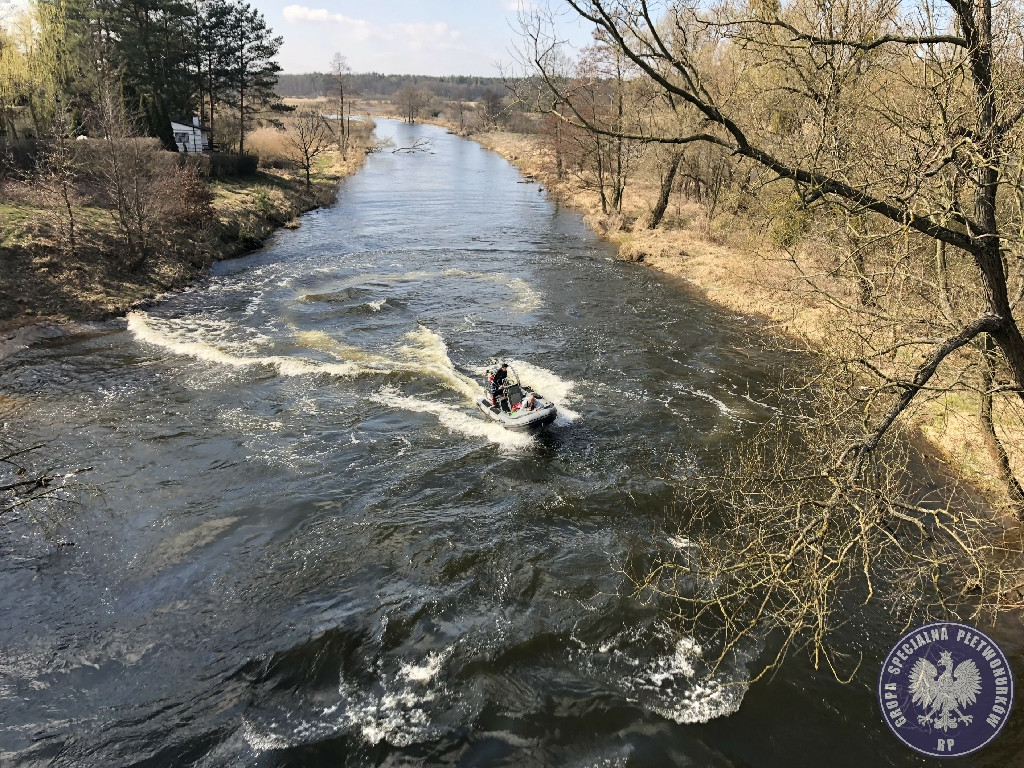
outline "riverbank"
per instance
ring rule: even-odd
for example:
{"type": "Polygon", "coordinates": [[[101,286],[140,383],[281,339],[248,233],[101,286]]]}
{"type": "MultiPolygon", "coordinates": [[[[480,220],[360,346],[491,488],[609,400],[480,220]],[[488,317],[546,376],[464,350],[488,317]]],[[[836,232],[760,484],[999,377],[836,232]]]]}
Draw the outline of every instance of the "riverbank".
{"type": "Polygon", "coordinates": [[[338,181],[360,169],[365,159],[365,151],[352,150],[345,159],[336,153],[323,157],[308,189],[299,170],[266,167],[249,176],[206,180],[201,208],[185,226],[156,228],[145,263],[133,269],[125,269],[124,246],[116,231],[113,209],[84,204],[76,206],[76,246],[73,256],[61,247],[59,225],[51,208],[29,184],[6,185],[0,229],[0,358],[5,346],[18,345],[38,335],[38,330],[20,330],[29,327],[117,317],[165,292],[181,289],[200,277],[214,262],[256,251],[278,228],[299,226],[299,214],[334,203],[338,181]]]}
{"type": "MultiPolygon", "coordinates": [[[[584,188],[570,177],[559,181],[550,171],[554,165],[540,136],[493,131],[469,137],[516,165],[522,173],[544,186],[553,198],[582,214],[592,230],[618,247],[620,258],[681,278],[711,302],[736,313],[761,318],[769,329],[779,332],[803,349],[820,349],[847,331],[844,318],[820,292],[812,291],[792,260],[773,245],[763,229],[750,228],[748,222],[736,218],[735,227],[726,231],[720,219],[710,220],[700,206],[675,198],[660,228],[651,231],[640,224],[659,193],[655,185],[636,180],[625,198],[622,214],[602,214],[598,193],[584,188]]],[[[995,507],[1012,509],[1005,484],[1001,481],[998,461],[979,423],[979,398],[966,397],[963,392],[940,392],[916,405],[907,419],[925,453],[985,495],[995,507]]],[[[1018,447],[1024,443],[1024,429],[1008,414],[1001,414],[997,408],[995,421],[1017,476],[1024,470],[1018,447]]]]}

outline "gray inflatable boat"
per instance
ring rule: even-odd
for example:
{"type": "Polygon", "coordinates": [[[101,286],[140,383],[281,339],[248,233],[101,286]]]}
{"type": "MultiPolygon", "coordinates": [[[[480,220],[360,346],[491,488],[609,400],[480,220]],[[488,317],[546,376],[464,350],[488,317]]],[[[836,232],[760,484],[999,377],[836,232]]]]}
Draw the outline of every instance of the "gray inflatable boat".
{"type": "Polygon", "coordinates": [[[512,368],[504,383],[492,397],[492,379],[495,371],[488,371],[485,386],[486,394],[477,401],[478,406],[486,415],[506,428],[515,431],[524,431],[537,429],[550,424],[556,419],[557,409],[554,404],[522,384],[512,368]]]}

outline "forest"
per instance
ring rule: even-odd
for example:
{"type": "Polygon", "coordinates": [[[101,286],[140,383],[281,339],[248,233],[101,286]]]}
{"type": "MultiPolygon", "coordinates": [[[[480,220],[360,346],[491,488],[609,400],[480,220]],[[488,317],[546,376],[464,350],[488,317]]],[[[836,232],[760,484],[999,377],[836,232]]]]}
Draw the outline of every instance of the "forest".
{"type": "Polygon", "coordinates": [[[213,130],[215,143],[244,152],[245,135],[257,118],[279,107],[273,88],[280,68],[275,59],[283,38],[274,35],[262,14],[248,3],[223,0],[194,4],[174,1],[144,2],[93,0],[38,0],[0,32],[0,123],[8,140],[45,139],[56,129],[84,136],[95,125],[104,89],[111,89],[128,114],[139,117],[145,135],[160,139],[165,148],[175,149],[170,120],[189,121],[194,114],[213,130]]]}
{"type": "MultiPolygon", "coordinates": [[[[443,100],[459,99],[469,102],[479,101],[486,93],[505,92],[505,82],[502,78],[463,76],[434,77],[417,75],[388,75],[371,72],[348,74],[346,78],[352,94],[368,99],[389,99],[402,90],[410,86],[443,100]]],[[[275,89],[276,93],[283,98],[316,98],[327,97],[333,86],[333,74],[315,72],[303,74],[280,74],[275,89]]]]}

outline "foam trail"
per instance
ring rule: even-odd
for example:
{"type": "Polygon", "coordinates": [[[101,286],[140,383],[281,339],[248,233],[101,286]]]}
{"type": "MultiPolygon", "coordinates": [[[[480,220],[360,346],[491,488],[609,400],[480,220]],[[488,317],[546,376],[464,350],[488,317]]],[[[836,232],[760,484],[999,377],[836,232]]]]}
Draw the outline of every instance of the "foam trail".
{"type": "MultiPolygon", "coordinates": [[[[138,340],[167,350],[175,354],[229,367],[272,366],[283,376],[301,376],[322,373],[345,377],[399,373],[432,377],[473,403],[482,395],[482,389],[475,381],[456,370],[448,355],[448,349],[440,335],[422,325],[404,335],[405,343],[389,356],[342,343],[322,331],[303,331],[296,333],[295,340],[304,347],[326,353],[336,358],[339,362],[328,362],[281,355],[252,356],[226,350],[203,339],[209,336],[223,336],[232,329],[226,325],[216,334],[199,322],[199,328],[190,328],[184,323],[157,319],[142,313],[131,313],[128,317],[128,329],[138,340]]],[[[240,344],[218,340],[222,346],[231,347],[240,344]]]]}
{"type": "Polygon", "coordinates": [[[421,325],[416,330],[405,334],[404,338],[414,343],[414,346],[402,346],[399,351],[408,357],[418,361],[424,370],[439,379],[451,389],[463,395],[474,404],[482,394],[481,386],[472,379],[459,372],[454,366],[448,354],[448,348],[439,334],[421,325]]]}
{"type": "Polygon", "coordinates": [[[538,392],[546,399],[554,403],[559,411],[555,426],[563,426],[578,419],[580,414],[568,407],[568,403],[572,398],[572,392],[575,386],[575,382],[563,379],[553,372],[549,370],[523,361],[511,360],[510,364],[521,378],[522,382],[538,392]]]}
{"type": "Polygon", "coordinates": [[[383,388],[381,392],[369,398],[373,402],[414,412],[433,414],[449,430],[471,437],[483,438],[506,449],[524,448],[533,444],[533,439],[527,434],[513,432],[491,421],[468,414],[447,403],[399,395],[393,388],[383,388]]]}
{"type": "Polygon", "coordinates": [[[745,682],[748,654],[738,653],[734,665],[724,665],[712,674],[704,655],[704,650],[695,638],[686,636],[675,638],[662,654],[648,660],[635,658],[633,651],[637,644],[660,640],[668,630],[661,627],[654,638],[644,638],[645,632],[628,630],[611,639],[595,649],[603,656],[599,669],[603,678],[617,682],[626,697],[657,713],[678,723],[705,723],[713,719],[730,715],[738,711],[749,685],[745,682]]]}
{"type": "Polygon", "coordinates": [[[738,413],[736,409],[729,406],[711,394],[702,390],[696,389],[686,389],[685,392],[709,401],[715,404],[720,409],[721,413],[735,421],[749,423],[749,420],[742,418],[738,413]]]}
{"type": "Polygon", "coordinates": [[[189,340],[187,332],[176,338],[169,323],[158,321],[141,313],[131,313],[128,317],[128,330],[140,341],[162,348],[175,354],[230,367],[241,368],[256,366],[274,366],[281,375],[295,377],[323,373],[344,377],[358,376],[362,371],[360,366],[349,363],[328,363],[276,355],[250,357],[227,352],[205,341],[189,340]]]}
{"type": "Polygon", "coordinates": [[[431,681],[437,674],[444,663],[454,650],[450,645],[446,651],[435,653],[428,653],[423,663],[418,665],[411,662],[402,664],[399,674],[410,682],[425,684],[431,681]]]}
{"type": "Polygon", "coordinates": [[[523,314],[531,312],[539,308],[543,303],[541,295],[526,281],[521,278],[509,278],[503,273],[493,275],[492,279],[502,285],[507,285],[512,291],[515,297],[513,305],[516,310],[523,314]]]}
{"type": "Polygon", "coordinates": [[[337,339],[322,331],[297,331],[295,337],[297,342],[304,347],[324,352],[345,363],[356,364],[363,372],[385,374],[397,372],[405,372],[410,370],[409,366],[401,361],[351,345],[345,344],[337,339]]]}
{"type": "Polygon", "coordinates": [[[448,349],[440,335],[424,326],[419,326],[416,330],[406,333],[403,338],[407,343],[398,348],[396,356],[390,357],[344,344],[321,331],[307,331],[298,333],[297,338],[304,346],[326,352],[344,361],[359,363],[363,370],[384,373],[402,372],[420,376],[426,375],[438,380],[448,388],[466,397],[467,401],[474,403],[482,395],[482,389],[477,383],[456,370],[448,355],[448,349]]]}
{"type": "Polygon", "coordinates": [[[476,276],[476,273],[472,273],[456,268],[450,268],[442,271],[433,271],[419,270],[402,273],[368,273],[355,276],[339,282],[332,286],[332,290],[343,290],[349,288],[363,287],[369,283],[385,285],[429,280],[436,278],[469,277],[476,276]]]}
{"type": "Polygon", "coordinates": [[[685,636],[678,639],[671,653],[657,660],[649,671],[647,681],[653,685],[653,689],[663,695],[666,690],[680,691],[681,695],[669,696],[651,707],[654,711],[679,723],[705,723],[713,719],[730,715],[738,711],[748,687],[748,683],[742,682],[746,663],[741,662],[738,671],[720,670],[709,678],[697,673],[697,666],[706,667],[703,661],[703,649],[694,638],[685,636]],[[666,681],[681,682],[680,678],[686,679],[687,684],[670,686],[667,690],[664,685],[666,681]]]}
{"type": "Polygon", "coordinates": [[[368,284],[389,285],[448,278],[464,278],[485,280],[507,288],[513,295],[512,307],[523,314],[533,311],[543,305],[542,296],[526,280],[516,277],[510,277],[504,273],[489,273],[470,271],[458,268],[449,268],[442,271],[431,271],[419,270],[402,273],[380,273],[359,275],[340,282],[333,286],[332,290],[340,291],[349,288],[364,287],[368,284]]]}

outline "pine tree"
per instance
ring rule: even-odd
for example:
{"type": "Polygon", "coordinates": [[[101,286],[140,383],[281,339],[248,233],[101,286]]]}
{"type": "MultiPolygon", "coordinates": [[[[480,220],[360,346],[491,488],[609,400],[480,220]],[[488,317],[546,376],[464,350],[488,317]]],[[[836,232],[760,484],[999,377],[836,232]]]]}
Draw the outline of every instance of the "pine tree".
{"type": "Polygon", "coordinates": [[[229,73],[232,62],[229,46],[230,27],[234,6],[226,0],[202,0],[197,12],[197,53],[196,66],[200,115],[210,128],[214,129],[216,108],[228,89],[229,73]]]}
{"type": "Polygon", "coordinates": [[[274,59],[283,43],[283,37],[273,35],[272,29],[267,25],[263,14],[247,3],[233,6],[229,19],[227,40],[230,63],[225,73],[227,90],[224,101],[237,110],[239,121],[239,152],[244,153],[246,132],[254,117],[278,103],[279,99],[273,90],[281,68],[274,59]]]}

